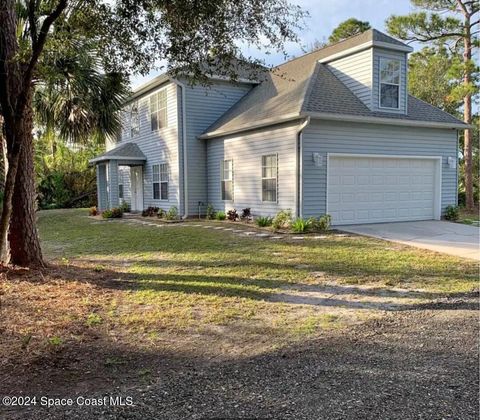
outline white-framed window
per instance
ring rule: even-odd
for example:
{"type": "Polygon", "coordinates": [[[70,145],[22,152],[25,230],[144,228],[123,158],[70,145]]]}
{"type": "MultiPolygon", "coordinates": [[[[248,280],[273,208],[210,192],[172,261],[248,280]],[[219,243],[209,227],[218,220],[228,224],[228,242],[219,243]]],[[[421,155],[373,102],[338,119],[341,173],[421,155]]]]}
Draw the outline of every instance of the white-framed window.
{"type": "Polygon", "coordinates": [[[168,200],[168,196],[169,172],[167,163],[152,165],[153,190],[153,199],[158,200],[168,200]]]}
{"type": "Polygon", "coordinates": [[[153,165],[152,168],[153,191],[153,199],[160,199],[160,165],[153,165]]]}
{"type": "Polygon", "coordinates": [[[124,197],[124,185],[122,184],[118,184],[118,195],[119,199],[123,199],[124,197]]]}
{"type": "Polygon", "coordinates": [[[262,201],[267,202],[276,202],[278,195],[278,157],[276,153],[271,155],[264,155],[261,157],[262,179],[262,201]]]}
{"type": "Polygon", "coordinates": [[[233,160],[229,159],[230,160],[223,160],[221,163],[221,190],[222,200],[227,201],[233,201],[234,197],[233,180],[234,175],[233,168],[233,160]]]}
{"type": "Polygon", "coordinates": [[[380,74],[379,91],[379,104],[380,108],[398,109],[400,100],[401,65],[400,60],[384,58],[380,58],[379,69],[380,74]]]}
{"type": "Polygon", "coordinates": [[[139,110],[138,105],[138,101],[134,101],[131,105],[130,110],[130,133],[131,137],[135,137],[134,136],[139,134],[140,126],[139,110]]]}
{"type": "Polygon", "coordinates": [[[163,89],[150,96],[150,102],[149,106],[150,110],[151,130],[153,131],[157,130],[161,128],[167,127],[168,122],[167,117],[167,93],[166,89],[163,89]]]}
{"type": "Polygon", "coordinates": [[[168,200],[169,172],[168,164],[166,163],[162,163],[164,164],[160,164],[160,199],[163,200],[168,200]]]}

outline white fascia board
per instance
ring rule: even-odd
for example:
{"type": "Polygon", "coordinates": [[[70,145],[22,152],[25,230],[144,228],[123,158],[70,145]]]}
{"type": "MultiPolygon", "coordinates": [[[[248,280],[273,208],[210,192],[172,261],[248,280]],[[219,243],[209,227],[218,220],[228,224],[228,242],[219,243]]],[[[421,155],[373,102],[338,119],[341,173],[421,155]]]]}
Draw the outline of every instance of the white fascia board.
{"type": "Polygon", "coordinates": [[[316,119],[339,121],[357,122],[366,123],[402,126],[427,127],[428,128],[440,128],[463,129],[469,128],[468,125],[461,123],[450,123],[427,121],[421,121],[405,119],[384,118],[341,114],[327,113],[307,112],[302,114],[302,116],[309,116],[316,119]]]}
{"type": "Polygon", "coordinates": [[[369,41],[364,43],[348,49],[339,52],[323,58],[318,62],[324,64],[362,51],[373,47],[377,47],[392,50],[404,52],[408,53],[413,51],[413,47],[399,45],[377,41],[369,41]]]}
{"type": "Polygon", "coordinates": [[[219,130],[211,132],[208,132],[197,137],[200,139],[207,139],[226,136],[238,133],[245,131],[249,131],[267,126],[280,124],[298,119],[303,118],[299,113],[294,113],[279,117],[275,117],[262,120],[254,124],[245,124],[234,129],[226,130],[219,130]]]}

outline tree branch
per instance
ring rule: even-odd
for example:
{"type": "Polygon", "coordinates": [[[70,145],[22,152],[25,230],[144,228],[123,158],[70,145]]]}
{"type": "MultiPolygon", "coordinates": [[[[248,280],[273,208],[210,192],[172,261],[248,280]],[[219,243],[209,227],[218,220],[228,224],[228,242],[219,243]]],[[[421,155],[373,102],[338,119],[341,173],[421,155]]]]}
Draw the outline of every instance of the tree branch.
{"type": "Polygon", "coordinates": [[[29,28],[30,36],[32,44],[32,50],[35,49],[36,44],[37,40],[37,29],[35,15],[35,9],[36,1],[34,0],[29,0],[28,5],[28,14],[29,28]]]}
{"type": "Polygon", "coordinates": [[[68,4],[68,0],[60,0],[55,8],[45,19],[38,34],[35,46],[32,45],[32,54],[29,62],[24,74],[23,81],[23,88],[17,106],[17,112],[23,112],[23,110],[27,101],[27,97],[26,93],[32,79],[34,69],[42,52],[51,26],[64,10],[68,4]]]}
{"type": "Polygon", "coordinates": [[[457,4],[460,8],[462,11],[462,12],[467,19],[470,18],[471,15],[467,9],[465,5],[462,1],[463,0],[457,0],[457,4]]]}

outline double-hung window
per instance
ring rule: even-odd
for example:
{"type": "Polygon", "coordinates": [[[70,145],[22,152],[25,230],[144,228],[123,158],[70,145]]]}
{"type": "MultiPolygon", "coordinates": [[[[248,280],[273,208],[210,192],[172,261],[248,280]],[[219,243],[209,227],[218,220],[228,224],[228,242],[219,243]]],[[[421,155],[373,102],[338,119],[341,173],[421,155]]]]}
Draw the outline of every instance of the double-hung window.
{"type": "Polygon", "coordinates": [[[267,202],[276,202],[278,193],[278,158],[276,154],[266,155],[262,156],[261,160],[262,172],[262,201],[267,202]]]}
{"type": "Polygon", "coordinates": [[[221,166],[221,188],[222,200],[227,201],[233,201],[234,197],[233,191],[233,178],[234,174],[233,171],[233,160],[223,160],[221,166]]]}
{"type": "Polygon", "coordinates": [[[400,61],[394,59],[380,58],[380,108],[386,108],[397,109],[399,108],[400,86],[400,76],[401,70],[400,61]]]}
{"type": "Polygon", "coordinates": [[[130,119],[131,137],[133,137],[139,133],[140,126],[139,113],[138,105],[138,101],[136,101],[131,104],[130,113],[130,119]]]}
{"type": "Polygon", "coordinates": [[[153,199],[158,200],[168,200],[168,188],[169,178],[168,163],[157,165],[152,165],[153,189],[153,199]]]}
{"type": "Polygon", "coordinates": [[[169,176],[168,165],[169,164],[165,163],[164,164],[160,164],[160,199],[163,200],[168,200],[168,192],[169,176]]]}
{"type": "Polygon", "coordinates": [[[158,92],[150,96],[150,110],[151,130],[154,131],[167,126],[167,96],[166,89],[163,89],[158,92]]]}

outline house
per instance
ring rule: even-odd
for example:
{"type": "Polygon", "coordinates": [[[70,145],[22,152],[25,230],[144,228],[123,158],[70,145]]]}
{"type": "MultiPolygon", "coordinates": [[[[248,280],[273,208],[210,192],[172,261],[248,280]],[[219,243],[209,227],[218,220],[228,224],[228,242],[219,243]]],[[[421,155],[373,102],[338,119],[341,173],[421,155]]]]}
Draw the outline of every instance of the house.
{"type": "Polygon", "coordinates": [[[166,74],[159,76],[136,90],[126,105],[123,129],[120,138],[108,145],[106,153],[91,160],[97,166],[98,204],[100,209],[118,206],[123,200],[135,211],[154,205],[167,210],[173,206],[177,207],[181,216],[192,217],[205,212],[206,204],[211,203],[217,211],[250,207],[253,215],[272,215],[283,209],[291,209],[296,216],[307,217],[330,213],[334,225],[382,222],[439,219],[446,206],[457,204],[457,134],[467,125],[452,116],[408,94],[407,89],[407,56],[411,47],[376,30],[370,30],[361,34],[293,59],[265,73],[260,80],[246,76],[234,82],[212,75],[210,86],[191,86],[166,74]]]}

